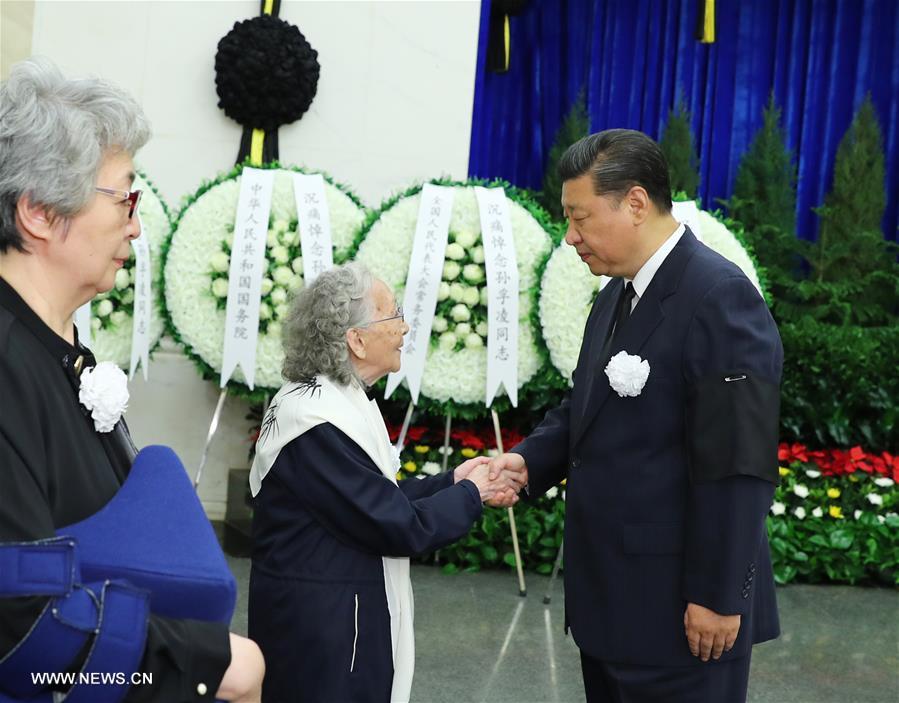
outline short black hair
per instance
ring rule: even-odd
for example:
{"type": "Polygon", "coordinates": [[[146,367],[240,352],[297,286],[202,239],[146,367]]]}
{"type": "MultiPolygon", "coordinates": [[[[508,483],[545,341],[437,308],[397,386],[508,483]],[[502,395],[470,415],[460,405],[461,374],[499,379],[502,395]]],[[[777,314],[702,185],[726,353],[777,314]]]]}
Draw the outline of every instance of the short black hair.
{"type": "Polygon", "coordinates": [[[592,179],[594,192],[598,195],[617,195],[622,198],[634,185],[642,186],[661,213],[670,212],[672,207],[670,182],[668,164],[658,144],[643,132],[626,129],[609,129],[582,138],[567,149],[559,161],[559,172],[562,182],[578,178],[589,173],[592,179]]]}

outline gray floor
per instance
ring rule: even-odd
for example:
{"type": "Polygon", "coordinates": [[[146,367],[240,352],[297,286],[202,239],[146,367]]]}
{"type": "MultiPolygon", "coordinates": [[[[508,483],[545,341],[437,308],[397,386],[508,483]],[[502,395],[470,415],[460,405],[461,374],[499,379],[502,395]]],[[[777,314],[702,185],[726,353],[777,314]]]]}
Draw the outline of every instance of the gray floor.
{"type": "MultiPolygon", "coordinates": [[[[434,567],[414,566],[412,574],[416,603],[416,671],[411,699],[417,703],[564,703],[584,700],[577,649],[562,631],[562,604],[558,584],[553,602],[547,607],[541,602],[549,579],[528,574],[529,597],[520,599],[513,573],[493,572],[447,576],[434,567]]],[[[899,593],[893,590],[827,586],[790,586],[778,590],[783,636],[778,640],[754,648],[749,698],[752,703],[899,703],[899,593]]],[[[246,559],[229,559],[241,589],[233,630],[246,633],[246,597],[249,563],[246,559]]]]}

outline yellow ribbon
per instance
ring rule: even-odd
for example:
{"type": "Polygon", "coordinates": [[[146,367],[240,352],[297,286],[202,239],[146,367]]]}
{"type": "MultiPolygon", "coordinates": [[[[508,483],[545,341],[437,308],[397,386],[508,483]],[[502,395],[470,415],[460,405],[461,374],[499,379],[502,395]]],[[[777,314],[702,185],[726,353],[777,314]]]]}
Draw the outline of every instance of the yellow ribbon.
{"type": "Polygon", "coordinates": [[[272,15],[274,0],[266,0],[263,9],[263,14],[268,15],[272,15]]]}
{"type": "Polygon", "coordinates": [[[504,48],[505,52],[504,71],[508,71],[510,64],[510,23],[508,15],[504,15],[504,48]]]}
{"type": "Polygon", "coordinates": [[[701,43],[715,43],[715,0],[706,0],[704,9],[703,28],[701,43]]]}
{"type": "Polygon", "coordinates": [[[254,129],[252,133],[250,152],[250,164],[256,166],[261,166],[263,162],[263,147],[265,132],[261,129],[254,129]]]}

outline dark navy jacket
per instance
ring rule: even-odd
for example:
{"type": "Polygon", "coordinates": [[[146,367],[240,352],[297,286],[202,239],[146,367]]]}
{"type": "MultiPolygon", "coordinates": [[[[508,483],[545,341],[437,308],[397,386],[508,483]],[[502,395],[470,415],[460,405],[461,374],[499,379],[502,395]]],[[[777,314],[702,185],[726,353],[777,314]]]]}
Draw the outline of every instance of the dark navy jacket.
{"type": "Polygon", "coordinates": [[[741,627],[734,649],[721,661],[746,655],[752,644],[779,636],[779,626],[765,521],[777,479],[777,430],[783,353],[778,331],[761,295],[736,266],[696,240],[688,229],[663,263],[604,358],[598,358],[611,325],[623,281],[616,278],[601,291],[588,318],[572,391],[527,439],[514,448],[528,463],[530,496],[537,496],[563,479],[568,478],[564,566],[567,622],[579,647],[591,657],[616,662],[660,666],[699,664],[689,651],[683,624],[686,604],[691,601],[722,614],[741,614],[741,627]],[[637,397],[619,397],[604,371],[610,357],[623,350],[649,361],[650,373],[642,392],[637,397]]]}
{"type": "Polygon", "coordinates": [[[389,702],[393,673],[390,624],[381,556],[411,556],[438,549],[462,537],[483,512],[478,490],[472,481],[463,480],[454,485],[452,472],[422,479],[408,479],[396,485],[389,481],[363,450],[335,426],[324,423],[288,443],[280,453],[254,501],[253,554],[249,594],[249,636],[260,645],[267,664],[262,698],[265,703],[389,702]]]}

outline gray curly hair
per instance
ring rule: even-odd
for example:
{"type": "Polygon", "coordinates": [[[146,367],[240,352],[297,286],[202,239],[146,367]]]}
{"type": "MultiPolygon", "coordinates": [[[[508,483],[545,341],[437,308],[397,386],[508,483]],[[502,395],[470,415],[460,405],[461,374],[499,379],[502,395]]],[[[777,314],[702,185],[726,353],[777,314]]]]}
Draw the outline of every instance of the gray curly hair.
{"type": "Polygon", "coordinates": [[[332,268],[318,276],[313,283],[297,295],[283,324],[282,337],[285,357],[282,369],[283,376],[289,381],[298,381],[322,374],[345,386],[358,377],[350,360],[345,334],[350,328],[364,326],[372,320],[374,305],[371,294],[374,279],[370,271],[361,263],[355,262],[332,268]]]}
{"type": "Polygon", "coordinates": [[[48,208],[55,217],[70,218],[86,207],[94,195],[97,174],[107,150],[123,150],[132,155],[150,139],[150,126],[142,110],[130,95],[110,83],[95,78],[68,80],[51,60],[41,57],[33,57],[13,65],[8,79],[0,85],[0,254],[11,248],[24,251],[24,242],[15,225],[16,205],[23,195],[48,208]]]}

